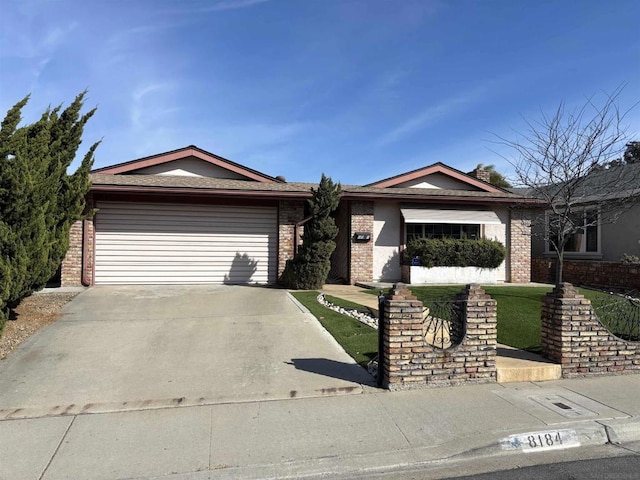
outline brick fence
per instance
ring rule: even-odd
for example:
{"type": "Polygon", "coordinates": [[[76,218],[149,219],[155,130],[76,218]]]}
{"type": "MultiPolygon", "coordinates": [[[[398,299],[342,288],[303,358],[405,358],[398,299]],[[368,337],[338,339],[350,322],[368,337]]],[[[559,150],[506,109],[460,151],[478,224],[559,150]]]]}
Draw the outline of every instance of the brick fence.
{"type": "MultiPolygon", "coordinates": [[[[630,289],[640,289],[640,265],[627,264],[587,260],[565,260],[563,264],[563,280],[573,284],[607,288],[610,287],[630,289]]],[[[544,283],[555,283],[555,270],[556,260],[547,258],[532,258],[532,281],[544,283]]]]}
{"type": "Polygon", "coordinates": [[[636,372],[640,371],[640,342],[631,342],[620,339],[608,332],[598,319],[591,306],[591,302],[582,295],[569,283],[562,283],[543,298],[542,317],[542,334],[541,338],[543,354],[551,360],[561,364],[563,377],[569,377],[636,372]]]}
{"type": "Polygon", "coordinates": [[[423,314],[423,303],[417,300],[404,284],[399,283],[394,286],[385,297],[382,323],[383,349],[381,374],[383,387],[393,390],[455,385],[469,383],[487,383],[496,381],[496,348],[497,344],[496,313],[496,302],[477,285],[468,285],[463,292],[458,295],[455,302],[457,312],[466,322],[466,330],[459,344],[446,349],[439,349],[426,342],[423,314]]]}

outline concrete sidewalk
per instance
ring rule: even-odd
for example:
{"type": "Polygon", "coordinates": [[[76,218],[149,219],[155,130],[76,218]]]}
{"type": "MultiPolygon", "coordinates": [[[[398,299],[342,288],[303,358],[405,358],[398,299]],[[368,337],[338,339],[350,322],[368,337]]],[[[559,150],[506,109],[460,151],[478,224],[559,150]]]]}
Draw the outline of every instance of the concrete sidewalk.
{"type": "Polygon", "coordinates": [[[510,456],[522,464],[537,455],[548,460],[549,450],[557,449],[560,453],[610,442],[640,441],[640,375],[627,375],[537,383],[491,384],[399,392],[388,392],[367,387],[362,394],[283,400],[171,407],[93,414],[66,415],[0,421],[0,479],[47,479],[85,478],[104,479],[146,478],[190,479],[287,478],[329,475],[344,477],[418,466],[442,465],[442,461],[510,456]],[[554,446],[533,447],[538,438],[554,442],[554,446]]]}

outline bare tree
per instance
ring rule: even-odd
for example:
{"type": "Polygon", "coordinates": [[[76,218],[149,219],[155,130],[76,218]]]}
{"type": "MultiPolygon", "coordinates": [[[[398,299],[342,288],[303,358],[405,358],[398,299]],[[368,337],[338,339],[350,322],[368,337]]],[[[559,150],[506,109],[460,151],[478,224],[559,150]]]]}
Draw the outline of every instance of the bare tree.
{"type": "Polygon", "coordinates": [[[613,223],[637,199],[640,174],[640,169],[633,165],[609,166],[608,161],[613,158],[618,158],[624,149],[627,136],[623,121],[629,110],[622,112],[617,105],[622,86],[611,94],[607,94],[602,102],[598,103],[595,97],[591,97],[579,108],[568,110],[562,102],[552,116],[543,113],[540,121],[527,121],[527,131],[514,141],[499,137],[499,143],[515,151],[513,158],[507,158],[514,168],[516,186],[522,188],[524,195],[538,199],[540,208],[531,211],[531,234],[542,237],[556,257],[556,283],[561,283],[565,251],[593,252],[598,250],[598,226],[607,223],[613,223]]]}

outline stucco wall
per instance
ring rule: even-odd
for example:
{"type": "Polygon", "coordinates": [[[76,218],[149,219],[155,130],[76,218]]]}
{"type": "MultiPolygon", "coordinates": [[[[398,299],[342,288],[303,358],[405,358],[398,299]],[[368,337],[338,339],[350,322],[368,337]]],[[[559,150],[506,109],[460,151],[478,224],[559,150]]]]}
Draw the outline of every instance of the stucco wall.
{"type": "MultiPolygon", "coordinates": [[[[386,281],[391,282],[400,281],[402,276],[400,262],[399,245],[404,241],[404,233],[402,229],[400,206],[399,202],[375,202],[374,211],[374,224],[373,275],[374,281],[386,281]]],[[[501,224],[484,224],[484,232],[485,238],[499,241],[508,248],[507,229],[510,219],[509,211],[505,208],[496,208],[495,212],[500,220],[501,224]]],[[[497,269],[497,281],[502,282],[507,282],[508,260],[497,269]]],[[[429,208],[425,205],[425,209],[429,208]]]]}
{"type": "Polygon", "coordinates": [[[640,202],[632,208],[628,210],[613,224],[603,225],[601,239],[602,260],[607,261],[618,262],[624,253],[640,256],[640,202]]]}
{"type": "MultiPolygon", "coordinates": [[[[509,247],[507,239],[507,225],[509,225],[510,217],[508,209],[504,208],[494,208],[494,211],[498,217],[501,223],[499,224],[484,224],[484,238],[491,240],[496,240],[503,244],[508,249],[509,247]]],[[[500,265],[497,270],[497,279],[499,282],[503,282],[507,280],[507,267],[509,255],[507,253],[507,260],[500,265]]]]}
{"type": "Polygon", "coordinates": [[[440,189],[463,190],[477,190],[477,188],[463,182],[450,177],[450,176],[439,173],[435,173],[425,177],[423,177],[398,184],[394,187],[401,188],[429,188],[440,189]]]}
{"type": "Polygon", "coordinates": [[[156,175],[168,175],[189,176],[234,179],[244,180],[246,177],[226,169],[203,161],[194,157],[187,158],[148,167],[138,170],[133,174],[156,175]]]}
{"type": "Polygon", "coordinates": [[[399,246],[402,239],[400,205],[396,202],[375,202],[374,209],[374,221],[373,274],[374,281],[398,282],[401,278],[401,273],[399,253],[399,246]]]}

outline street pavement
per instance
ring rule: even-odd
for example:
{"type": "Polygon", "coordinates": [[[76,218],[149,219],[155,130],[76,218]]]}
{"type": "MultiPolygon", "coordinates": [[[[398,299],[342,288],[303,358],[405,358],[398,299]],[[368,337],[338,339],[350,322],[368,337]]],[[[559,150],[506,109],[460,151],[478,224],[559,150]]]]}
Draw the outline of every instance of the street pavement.
{"type": "MultiPolygon", "coordinates": [[[[198,383],[187,396],[175,391],[162,403],[126,402],[120,394],[109,397],[111,386],[101,391],[109,398],[109,408],[97,409],[64,401],[64,389],[52,385],[37,393],[44,398],[34,409],[3,408],[0,423],[0,479],[176,479],[345,478],[403,469],[426,469],[455,462],[507,458],[526,464],[557,461],[578,451],[640,441],[640,374],[538,382],[475,385],[397,392],[379,391],[365,375],[358,381],[350,368],[345,380],[343,357],[328,359],[314,353],[312,364],[286,370],[275,391],[288,395],[254,395],[227,397],[209,392],[198,396],[198,383]],[[304,376],[334,387],[301,389],[304,395],[291,395],[297,382],[311,382],[304,376]],[[338,371],[326,367],[326,361],[343,365],[338,371]],[[45,409],[54,404],[66,405],[65,409],[45,409]],[[347,391],[341,390],[335,379],[348,385],[347,391]]],[[[0,401],[18,401],[18,395],[7,391],[27,387],[9,382],[4,361],[0,365],[0,401]]],[[[78,322],[80,303],[72,303],[64,322],[78,322]]],[[[17,358],[40,340],[35,337],[6,360],[17,358]]],[[[69,392],[81,401],[98,400],[73,391],[69,392]]],[[[68,327],[54,338],[58,339],[76,332],[68,327]]],[[[287,310],[294,300],[290,297],[280,305],[287,310]]],[[[301,307],[295,305],[310,320],[314,320],[301,307]]],[[[30,402],[36,397],[23,393],[30,402]]],[[[95,335],[102,331],[93,324],[95,335]]],[[[54,355],[46,360],[56,362],[54,355]]]]}

